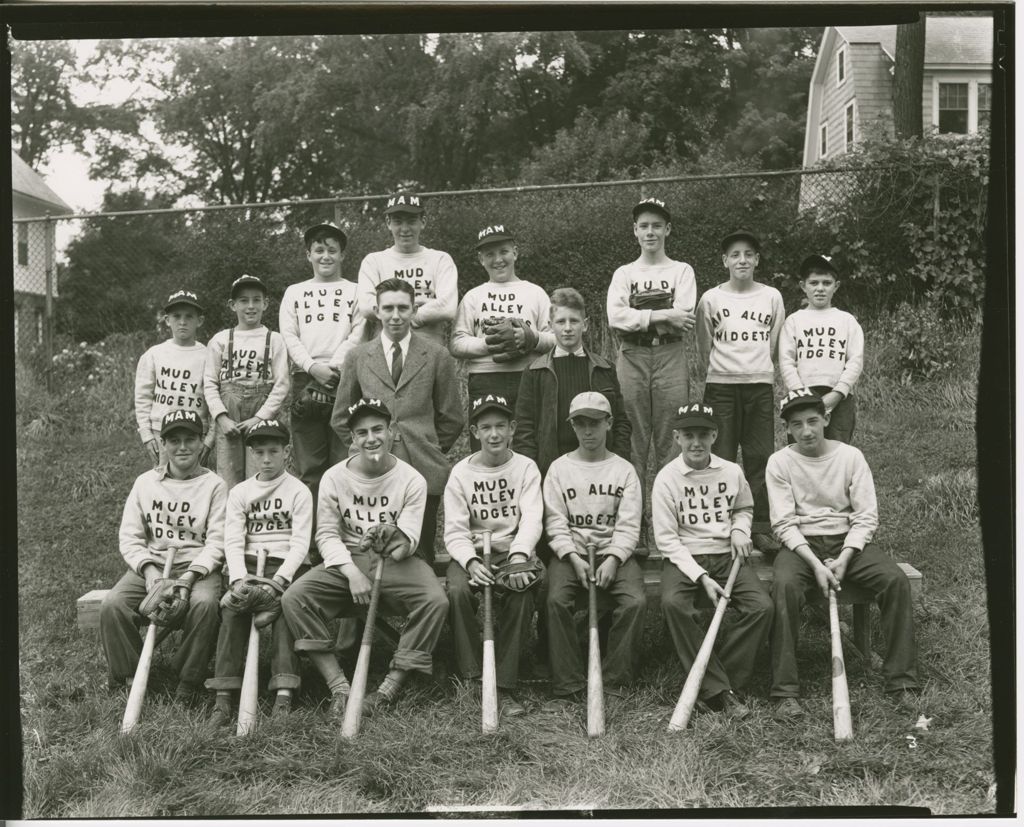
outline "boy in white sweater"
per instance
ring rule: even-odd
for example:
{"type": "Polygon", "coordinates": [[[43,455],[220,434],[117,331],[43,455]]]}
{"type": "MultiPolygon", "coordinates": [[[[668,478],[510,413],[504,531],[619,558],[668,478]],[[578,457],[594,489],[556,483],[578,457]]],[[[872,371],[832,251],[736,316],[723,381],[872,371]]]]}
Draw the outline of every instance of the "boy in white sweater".
{"type": "Polygon", "coordinates": [[[711,450],[717,456],[734,463],[741,446],[743,469],[754,499],[753,542],[761,551],[776,552],[780,545],[770,534],[769,511],[764,482],[765,462],[774,449],[773,390],[776,356],[785,314],[782,296],[777,289],[754,280],[760,257],[760,243],[756,236],[744,229],[727,234],[720,242],[723,264],[729,274],[729,280],[705,292],[697,305],[697,344],[701,368],[707,372],[703,401],[715,410],[719,434],[711,450]]]}
{"type": "Polygon", "coordinates": [[[862,328],[853,315],[832,306],[832,299],[839,285],[838,275],[828,256],[810,255],[800,264],[801,285],[809,305],[787,317],[782,329],[779,353],[780,369],[787,392],[806,385],[822,397],[830,421],[824,432],[827,438],[851,443],[856,419],[856,404],[852,391],[863,370],[864,340],[862,328]]]}
{"type": "MultiPolygon", "coordinates": [[[[699,402],[679,407],[672,423],[674,438],[681,452],[657,474],[652,491],[652,513],[656,544],[663,557],[661,580],[661,607],[679,659],[688,673],[705,637],[696,602],[702,589],[714,606],[719,601],[736,558],[746,561],[752,549],[750,531],[753,503],[751,492],[739,466],[710,453],[718,431],[712,407],[699,402]]],[[[742,718],[750,712],[732,691],[748,684],[758,652],[767,639],[772,619],[772,603],[768,591],[750,567],[740,563],[729,601],[735,621],[719,635],[698,696],[711,709],[742,718]]]]}
{"type": "MultiPolygon", "coordinates": [[[[224,550],[228,584],[235,593],[252,587],[265,589],[277,598],[296,579],[308,570],[308,551],[313,522],[312,497],[307,487],[285,470],[290,451],[288,429],[276,419],[259,420],[248,429],[244,440],[257,474],[233,487],[228,495],[224,533],[224,550]],[[260,549],[267,552],[262,581],[249,577],[257,572],[257,556],[260,549]]],[[[233,713],[232,694],[242,686],[244,661],[250,626],[250,614],[237,612],[222,602],[220,632],[218,638],[214,677],[206,680],[206,686],[217,691],[211,722],[217,726],[229,723],[233,713]]],[[[279,615],[272,621],[270,690],[277,692],[272,714],[282,714],[290,711],[292,694],[300,685],[298,657],[294,651],[294,642],[284,618],[279,615]]]]}
{"type": "Polygon", "coordinates": [[[413,193],[401,192],[388,197],[384,213],[385,223],[393,238],[393,245],[387,249],[367,254],[360,265],[357,284],[359,312],[365,320],[364,340],[372,339],[381,326],[375,311],[377,300],[376,288],[381,282],[391,278],[399,278],[409,283],[415,291],[414,311],[411,328],[442,346],[446,346],[446,326],[455,318],[458,302],[457,267],[448,253],[420,245],[420,235],[426,225],[425,210],[421,197],[413,193]]]}
{"type": "Polygon", "coordinates": [[[174,668],[179,677],[176,699],[190,701],[207,673],[209,659],[217,636],[226,488],[220,477],[199,464],[204,424],[195,410],[175,409],[164,416],[159,433],[167,463],[138,476],[125,502],[119,533],[119,549],[129,569],[105,597],[100,608],[100,636],[108,666],[108,685],[116,690],[134,675],[142,648],[137,625],[137,609],[149,594],[172,595],[187,605],[181,642],[174,659],[174,668]],[[170,580],[163,580],[164,565],[170,548],[176,551],[170,580]]]}
{"type": "Polygon", "coordinates": [[[612,421],[609,401],[599,392],[577,394],[570,404],[569,415],[580,446],[551,463],[544,480],[545,528],[549,545],[555,556],[548,565],[548,626],[553,698],[544,708],[551,710],[582,701],[586,677],[573,615],[578,603],[585,603],[589,581],[597,584],[599,610],[613,612],[607,648],[601,660],[606,694],[621,698],[625,693],[624,687],[633,680],[640,647],[646,603],[642,570],[634,556],[638,541],[642,503],[639,479],[631,463],[607,450],[606,437],[612,421]],[[596,571],[589,570],[587,545],[596,545],[596,571]]]}
{"type": "Polygon", "coordinates": [[[912,600],[910,582],[892,558],[870,545],[878,524],[877,502],[871,472],[859,448],[824,437],[829,418],[821,398],[807,387],[792,390],[781,402],[780,411],[793,442],[772,455],[767,463],[767,481],[773,527],[785,546],[775,558],[773,594],[775,610],[772,634],[772,697],[778,701],[777,714],[782,717],[799,713],[799,683],[796,656],[801,609],[808,591],[816,587],[826,598],[830,588],[839,591],[844,582],[855,583],[877,593],[887,645],[883,666],[884,688],[901,708],[916,708],[919,686],[912,600]]]}
{"type": "Polygon", "coordinates": [[[518,681],[520,653],[532,616],[539,567],[535,549],[542,532],[543,508],[540,473],[534,461],[510,449],[516,423],[505,397],[489,395],[471,401],[470,428],[482,445],[481,450],[463,459],[453,468],[444,492],[445,531],[444,540],[451,559],[446,576],[456,660],[462,676],[478,680],[481,675],[481,643],[477,612],[480,590],[486,585],[494,586],[496,671],[502,710],[508,716],[524,715],[525,709],[513,695],[518,681]],[[492,568],[509,566],[508,588],[497,585],[494,571],[484,566],[482,531],[491,530],[492,568]]]}
{"type": "Polygon", "coordinates": [[[238,324],[214,335],[207,346],[204,386],[204,393],[211,419],[215,425],[216,468],[230,489],[257,472],[244,441],[246,432],[259,421],[277,418],[290,387],[287,350],[282,336],[262,325],[262,317],[268,305],[266,285],[257,277],[246,274],[234,280],[231,287],[229,305],[236,315],[238,324]]]}
{"type": "Polygon", "coordinates": [[[200,450],[199,463],[204,463],[213,444],[214,434],[209,428],[209,414],[204,395],[204,376],[207,348],[195,338],[203,320],[203,308],[194,292],[182,289],[170,294],[164,308],[164,321],[171,330],[172,338],[150,348],[141,356],[137,366],[135,381],[135,412],[142,444],[154,467],[167,462],[158,436],[163,418],[169,411],[180,409],[194,411],[199,415],[206,435],[200,450]]]}

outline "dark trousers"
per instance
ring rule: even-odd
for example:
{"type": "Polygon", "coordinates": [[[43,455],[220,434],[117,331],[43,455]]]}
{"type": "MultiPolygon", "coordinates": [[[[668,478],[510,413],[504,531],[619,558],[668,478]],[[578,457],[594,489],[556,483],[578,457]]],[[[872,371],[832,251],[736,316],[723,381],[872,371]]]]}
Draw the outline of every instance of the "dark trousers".
{"type": "MultiPolygon", "coordinates": [[[[850,395],[841,400],[831,412],[829,424],[825,427],[824,438],[837,440],[852,445],[852,438],[856,422],[856,401],[854,396],[850,395]]],[[[828,386],[812,386],[811,389],[821,397],[833,389],[828,386]]],[[[787,444],[794,444],[793,439],[787,432],[787,444]]]]}
{"type": "Polygon", "coordinates": [[[321,387],[306,372],[297,372],[292,375],[292,404],[290,414],[290,425],[293,449],[293,461],[296,474],[311,491],[315,508],[317,502],[318,486],[323,473],[330,467],[346,458],[348,454],[330,424],[333,409],[332,405],[310,400],[305,393],[306,386],[312,382],[317,387],[321,387]]]}
{"type": "MultiPolygon", "coordinates": [[[[597,588],[598,612],[612,611],[612,622],[609,632],[607,649],[602,655],[603,680],[606,686],[625,686],[634,679],[640,649],[646,605],[642,568],[632,556],[619,567],[614,581],[607,589],[597,588]]],[[[568,695],[586,687],[586,675],[581,645],[577,635],[574,615],[576,610],[587,606],[589,590],[581,585],[571,563],[554,557],[548,565],[548,630],[553,694],[568,695]]]]}
{"type": "MultiPolygon", "coordinates": [[[[503,689],[514,689],[518,681],[519,663],[523,640],[527,637],[534,606],[534,597],[540,585],[536,585],[522,592],[492,588],[494,608],[495,650],[497,685],[503,689]]],[[[482,590],[469,584],[468,573],[453,559],[449,564],[446,575],[451,626],[458,672],[464,677],[476,678],[482,675],[482,649],[481,626],[477,618],[477,611],[482,598],[482,590]]],[[[495,554],[491,560],[494,565],[503,564],[507,559],[507,554],[495,554]]]]}
{"type": "MultiPolygon", "coordinates": [[[[470,373],[468,377],[468,401],[471,413],[472,401],[476,398],[489,394],[504,396],[507,400],[510,408],[514,411],[523,371],[505,371],[507,372],[470,373]]],[[[480,450],[481,444],[470,431],[470,450],[475,452],[480,450]]]]}
{"type": "Polygon", "coordinates": [[[417,552],[427,563],[432,565],[435,559],[435,538],[437,530],[437,516],[441,501],[441,495],[427,494],[426,498],[419,542],[417,552]]]}
{"type": "MultiPolygon", "coordinates": [[[[882,670],[885,692],[919,687],[911,586],[905,574],[891,558],[869,544],[851,558],[843,581],[861,586],[874,592],[881,611],[882,626],[887,645],[882,670]]],[[[800,612],[808,593],[817,587],[811,567],[792,550],[783,547],[774,561],[774,581],[772,591],[775,610],[772,634],[772,680],[771,697],[799,697],[799,682],[796,655],[800,622],[800,612]]],[[[821,560],[838,557],[842,550],[845,535],[805,537],[814,554],[821,560]]]]}
{"type": "Polygon", "coordinates": [[[703,402],[713,407],[718,425],[718,434],[711,452],[724,459],[736,462],[738,448],[742,448],[742,466],[754,500],[753,531],[757,533],[767,533],[771,531],[767,492],[765,484],[765,469],[768,458],[774,450],[774,401],[772,385],[766,383],[740,384],[706,383],[703,402]]]}
{"type": "MultiPolygon", "coordinates": [[[[706,699],[730,689],[741,689],[750,681],[758,651],[767,640],[771,626],[773,605],[770,594],[749,565],[743,564],[738,571],[727,609],[735,618],[728,628],[719,632],[701,687],[700,698],[706,699]]],[[[697,600],[707,593],[699,583],[694,583],[669,560],[665,560],[662,567],[661,580],[661,606],[676,652],[685,671],[689,673],[707,631],[701,623],[697,600]]],[[[696,555],[695,559],[720,586],[725,586],[732,563],[731,554],[696,555]]]]}

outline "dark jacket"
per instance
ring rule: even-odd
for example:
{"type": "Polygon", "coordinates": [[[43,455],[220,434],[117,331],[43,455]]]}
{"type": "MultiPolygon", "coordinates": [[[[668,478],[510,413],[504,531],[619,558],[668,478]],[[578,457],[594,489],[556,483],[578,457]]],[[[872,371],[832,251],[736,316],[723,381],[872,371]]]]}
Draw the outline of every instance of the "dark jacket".
{"type": "MultiPolygon", "coordinates": [[[[568,414],[557,410],[558,393],[557,378],[552,364],[553,350],[533,361],[523,373],[516,403],[516,429],[513,440],[514,450],[535,460],[543,476],[551,462],[570,449],[559,447],[557,439],[558,419],[568,414]]],[[[607,447],[616,454],[631,462],[631,425],[625,413],[621,391],[614,367],[609,361],[585,348],[585,353],[589,363],[589,390],[600,392],[609,399],[614,423],[607,436],[607,447]]]]}

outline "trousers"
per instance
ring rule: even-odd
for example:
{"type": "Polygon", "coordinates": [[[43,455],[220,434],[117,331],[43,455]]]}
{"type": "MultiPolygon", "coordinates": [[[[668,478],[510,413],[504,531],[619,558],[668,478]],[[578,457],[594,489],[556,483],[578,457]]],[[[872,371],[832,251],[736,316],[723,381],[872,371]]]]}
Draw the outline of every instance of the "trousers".
{"type": "MultiPolygon", "coordinates": [[[[214,422],[211,426],[215,429],[216,470],[229,488],[256,474],[258,470],[251,459],[242,434],[233,436],[224,434],[214,422]]],[[[258,380],[248,383],[230,380],[222,383],[220,389],[220,396],[229,417],[237,423],[253,417],[267,399],[273,386],[273,382],[258,380]]]]}

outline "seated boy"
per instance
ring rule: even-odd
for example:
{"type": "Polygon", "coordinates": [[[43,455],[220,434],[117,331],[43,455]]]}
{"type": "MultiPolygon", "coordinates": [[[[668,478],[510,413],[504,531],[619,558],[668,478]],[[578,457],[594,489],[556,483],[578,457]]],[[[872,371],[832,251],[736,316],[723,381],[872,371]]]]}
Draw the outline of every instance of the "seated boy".
{"type": "MultiPolygon", "coordinates": [[[[698,402],[679,407],[672,423],[674,440],[682,452],[658,472],[652,491],[652,520],[657,546],[663,557],[661,581],[661,608],[683,668],[689,673],[705,636],[695,602],[702,588],[714,606],[718,601],[737,555],[746,560],[752,549],[750,534],[754,500],[740,466],[710,453],[718,432],[712,407],[698,402]]],[[[745,717],[749,712],[732,691],[748,684],[758,651],[767,639],[772,617],[772,602],[767,590],[750,567],[740,564],[728,604],[734,611],[736,621],[719,635],[698,695],[712,711],[723,711],[735,717],[745,717]]]]}
{"type": "Polygon", "coordinates": [[[224,534],[225,560],[230,590],[223,598],[214,675],[205,685],[217,691],[211,723],[222,726],[230,721],[233,712],[232,691],[241,688],[251,616],[255,613],[258,627],[272,624],[270,690],[277,692],[273,714],[287,713],[291,706],[291,693],[300,686],[298,658],[285,620],[280,615],[280,596],[291,582],[309,569],[307,557],[313,521],[312,497],[307,487],[284,469],[290,454],[288,429],[276,419],[260,420],[249,428],[245,437],[250,463],[258,473],[232,488],[228,496],[224,534]],[[257,556],[260,549],[267,552],[263,577],[253,577],[257,571],[257,556]],[[253,589],[263,590],[264,594],[251,596],[253,589]]]}
{"type": "Polygon", "coordinates": [[[774,620],[772,634],[772,697],[778,701],[777,715],[799,714],[799,684],[796,657],[801,608],[809,590],[817,587],[826,598],[830,587],[839,590],[847,580],[877,593],[887,644],[882,670],[885,690],[902,708],[914,708],[919,686],[911,589],[908,579],[895,562],[870,544],[879,522],[872,474],[860,449],[823,436],[829,420],[823,400],[805,386],[791,391],[780,403],[780,412],[793,443],[772,454],[767,463],[766,475],[772,526],[784,545],[774,562],[774,620]]]}
{"type": "Polygon", "coordinates": [[[640,644],[646,605],[642,569],[633,556],[638,542],[642,504],[639,480],[631,462],[607,450],[606,436],[613,424],[610,403],[601,393],[588,392],[577,395],[570,403],[569,416],[580,447],[552,462],[543,484],[546,535],[555,557],[548,566],[548,627],[553,699],[544,707],[549,710],[582,700],[586,677],[574,620],[576,604],[585,602],[590,580],[597,584],[599,610],[612,610],[612,622],[602,663],[605,688],[609,695],[623,696],[623,688],[633,680],[640,644]],[[596,572],[589,571],[587,544],[596,545],[596,572]]]}
{"type": "Polygon", "coordinates": [[[136,624],[143,599],[150,618],[173,626],[181,622],[184,635],[174,659],[174,668],[180,677],[175,698],[189,702],[205,677],[219,622],[220,568],[222,563],[226,486],[220,477],[200,465],[204,427],[200,414],[193,410],[175,409],[164,415],[160,430],[161,449],[167,457],[167,462],[138,476],[125,503],[119,533],[119,550],[130,568],[103,599],[100,612],[100,635],[108,667],[108,685],[115,690],[134,676],[143,645],[136,624]],[[170,548],[176,550],[170,579],[163,579],[164,565],[170,548]],[[173,618],[165,617],[161,609],[174,603],[173,618]]]}
{"type": "Polygon", "coordinates": [[[285,592],[281,604],[298,651],[306,654],[323,676],[332,694],[331,715],[343,716],[350,686],[333,653],[334,639],[327,626],[329,620],[370,602],[371,582],[379,558],[372,551],[368,539],[379,533],[390,548],[380,586],[380,613],[408,616],[388,673],[376,691],[365,698],[363,713],[371,714],[376,706],[393,703],[399,696],[410,670],[432,674],[432,653],[441,635],[449,604],[441,584],[428,564],[413,554],[417,546],[426,496],[426,482],[419,472],[389,452],[392,440],[391,413],[379,399],[360,399],[349,407],[347,424],[357,453],[328,469],[321,480],[316,521],[316,539],[325,567],[313,569],[285,592]]]}
{"type": "Polygon", "coordinates": [[[528,634],[539,567],[534,550],[542,532],[543,504],[539,471],[532,460],[512,451],[510,444],[517,425],[505,398],[490,394],[472,401],[470,429],[483,447],[455,465],[444,491],[445,544],[451,559],[446,573],[456,660],[463,677],[479,678],[481,674],[481,639],[476,614],[479,601],[476,593],[486,585],[494,586],[496,671],[503,712],[509,716],[525,714],[525,709],[512,694],[517,685],[521,645],[528,634]],[[491,531],[492,567],[508,566],[507,586],[497,583],[494,572],[485,566],[481,555],[483,530],[491,531]]]}

